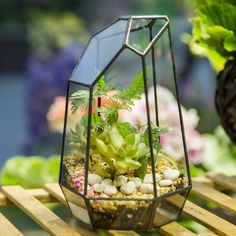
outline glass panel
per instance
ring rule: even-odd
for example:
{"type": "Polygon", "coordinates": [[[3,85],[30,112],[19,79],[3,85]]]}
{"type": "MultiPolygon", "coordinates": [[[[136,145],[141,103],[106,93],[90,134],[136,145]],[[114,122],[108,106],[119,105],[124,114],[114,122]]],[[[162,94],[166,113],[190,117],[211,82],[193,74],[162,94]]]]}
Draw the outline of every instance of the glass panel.
{"type": "Polygon", "coordinates": [[[100,200],[92,201],[91,199],[91,204],[93,211],[93,219],[95,223],[95,228],[100,228],[125,229],[129,230],[132,229],[147,229],[150,225],[150,221],[152,217],[153,209],[154,205],[152,201],[138,201],[130,200],[132,201],[108,200],[100,200]]]}
{"type": "Polygon", "coordinates": [[[142,53],[147,47],[148,46],[150,41],[149,38],[149,30],[148,26],[151,21],[152,20],[140,19],[132,19],[130,32],[129,35],[128,44],[136,49],[140,52],[142,53]]]}
{"type": "Polygon", "coordinates": [[[156,35],[160,33],[160,31],[164,29],[164,27],[167,23],[167,21],[162,19],[157,19],[153,24],[151,28],[152,38],[155,38],[156,35]]]}
{"type": "Polygon", "coordinates": [[[66,128],[64,146],[63,155],[63,159],[61,173],[61,182],[65,186],[72,188],[78,193],[83,194],[84,189],[85,169],[85,164],[87,145],[87,135],[88,117],[89,91],[87,87],[81,86],[70,81],[69,87],[67,113],[66,128]]]}
{"type": "MultiPolygon", "coordinates": [[[[158,103],[159,119],[159,125],[163,127],[169,127],[170,131],[167,133],[160,136],[160,140],[162,145],[164,149],[162,153],[159,154],[159,162],[165,163],[164,162],[168,163],[170,169],[175,169],[179,170],[179,178],[176,180],[179,181],[183,187],[188,185],[188,178],[186,160],[184,144],[182,134],[180,118],[178,107],[175,84],[173,72],[171,54],[169,44],[168,31],[167,33],[167,29],[160,39],[155,45],[155,59],[156,71],[157,83],[156,92],[158,96],[157,103],[158,103]]],[[[188,123],[191,127],[196,120],[193,120],[195,114],[187,114],[187,111],[182,108],[183,115],[188,115],[188,120],[185,119],[185,125],[188,130],[188,123]]],[[[165,168],[162,172],[164,175],[165,168]]]]}
{"type": "Polygon", "coordinates": [[[183,208],[184,204],[188,194],[189,190],[184,190],[184,192],[176,194],[161,200],[157,202],[156,211],[153,221],[153,227],[159,227],[172,221],[178,218],[178,217],[180,213],[183,208]]]}
{"type": "Polygon", "coordinates": [[[140,52],[143,53],[150,43],[153,38],[157,35],[166,23],[166,21],[161,19],[132,19],[131,27],[128,42],[129,45],[133,47],[140,52]],[[150,26],[152,29],[152,31],[150,31],[150,26]]]}
{"type": "Polygon", "coordinates": [[[115,23],[92,37],[82,57],[79,62],[79,64],[76,68],[71,79],[71,80],[80,82],[86,84],[92,84],[97,77],[99,73],[103,70],[123,46],[123,42],[127,25],[127,20],[120,20],[115,23]]]}
{"type": "Polygon", "coordinates": [[[69,207],[70,207],[72,214],[76,216],[78,219],[87,224],[91,224],[90,218],[89,217],[88,210],[86,206],[84,198],[73,192],[62,186],[62,189],[67,201],[69,207]]]}

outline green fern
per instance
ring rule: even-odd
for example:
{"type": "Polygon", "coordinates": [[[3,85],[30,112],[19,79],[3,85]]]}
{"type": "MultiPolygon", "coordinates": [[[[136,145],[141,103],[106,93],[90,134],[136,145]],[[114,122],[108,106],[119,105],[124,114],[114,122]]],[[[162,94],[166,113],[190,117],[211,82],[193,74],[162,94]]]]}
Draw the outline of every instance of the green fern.
{"type": "Polygon", "coordinates": [[[141,159],[139,161],[141,165],[141,167],[134,171],[136,172],[134,173],[136,177],[138,177],[143,181],[144,178],[146,173],[147,173],[148,159],[146,156],[141,159]]]}
{"type": "MultiPolygon", "coordinates": [[[[153,148],[157,151],[157,153],[159,152],[161,148],[161,144],[160,143],[159,138],[161,134],[165,134],[170,132],[170,129],[165,127],[160,127],[156,126],[153,124],[151,124],[152,141],[153,148]]],[[[145,131],[143,136],[145,144],[148,146],[149,146],[149,141],[148,130],[148,126],[145,131]]]]}
{"type": "Polygon", "coordinates": [[[128,109],[130,109],[130,106],[134,105],[133,99],[134,100],[140,100],[141,98],[141,96],[144,90],[143,72],[142,70],[141,72],[139,72],[131,82],[129,87],[125,88],[125,89],[114,96],[114,97],[123,101],[128,105],[127,108],[128,109]]]}
{"type": "Polygon", "coordinates": [[[93,95],[97,97],[106,97],[108,92],[112,90],[113,89],[106,84],[104,75],[102,75],[98,81],[96,85],[95,91],[93,95]]]}
{"type": "Polygon", "coordinates": [[[70,98],[72,107],[71,108],[73,115],[78,109],[85,110],[88,108],[89,92],[90,91],[84,90],[79,90],[75,92],[70,96],[70,98]]]}

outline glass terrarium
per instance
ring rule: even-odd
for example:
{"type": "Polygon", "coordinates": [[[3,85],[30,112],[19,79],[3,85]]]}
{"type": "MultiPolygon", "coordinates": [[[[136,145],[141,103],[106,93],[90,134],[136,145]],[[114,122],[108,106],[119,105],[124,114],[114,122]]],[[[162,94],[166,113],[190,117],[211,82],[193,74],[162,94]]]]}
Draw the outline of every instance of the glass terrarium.
{"type": "Polygon", "coordinates": [[[60,184],[70,209],[75,216],[80,220],[94,228],[129,229],[145,229],[158,227],[176,219],[179,215],[183,207],[191,186],[181,110],[181,106],[179,102],[171,42],[169,21],[166,16],[150,15],[152,16],[125,16],[120,18],[114,23],[92,36],[83,54],[68,83],[67,98],[60,177],[60,184]]]}

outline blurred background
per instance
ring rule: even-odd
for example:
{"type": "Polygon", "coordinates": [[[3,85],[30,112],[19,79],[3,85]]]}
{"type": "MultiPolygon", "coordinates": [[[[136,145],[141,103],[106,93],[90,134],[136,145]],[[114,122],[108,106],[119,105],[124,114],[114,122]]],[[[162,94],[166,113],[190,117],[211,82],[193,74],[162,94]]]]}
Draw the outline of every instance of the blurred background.
{"type": "Polygon", "coordinates": [[[55,147],[58,154],[60,150],[60,141],[55,133],[49,130],[46,116],[50,106],[53,102],[55,97],[65,95],[66,87],[66,82],[78,60],[90,36],[122,15],[139,14],[165,14],[169,16],[171,23],[175,57],[183,106],[196,108],[200,117],[199,132],[212,132],[218,123],[214,107],[215,73],[206,59],[194,57],[189,51],[188,46],[181,41],[181,35],[185,32],[191,32],[191,25],[187,19],[193,14],[193,2],[185,0],[178,1],[164,0],[151,0],[145,1],[123,0],[110,3],[102,0],[93,2],[72,0],[47,1],[41,0],[2,0],[0,10],[0,46],[2,55],[0,59],[0,80],[1,108],[0,137],[1,141],[0,150],[1,155],[0,166],[10,157],[16,155],[44,155],[55,154],[55,147]]]}
{"type": "Polygon", "coordinates": [[[236,160],[236,150],[222,129],[219,125],[219,119],[214,106],[214,99],[216,87],[216,78],[217,72],[209,62],[207,58],[197,56],[191,53],[187,40],[192,31],[192,25],[188,19],[195,16],[196,1],[190,0],[115,0],[111,1],[101,0],[87,1],[83,0],[1,0],[0,7],[0,99],[1,114],[0,123],[0,156],[1,184],[21,184],[26,187],[40,187],[44,182],[57,181],[58,176],[59,160],[62,134],[52,125],[63,121],[64,98],[66,91],[66,83],[87,43],[90,36],[122,15],[153,14],[161,14],[166,15],[170,18],[174,53],[182,105],[188,110],[195,109],[198,125],[194,128],[196,132],[187,135],[187,144],[189,148],[192,176],[198,176],[203,175],[205,171],[222,171],[229,174],[235,173],[236,160]]]}

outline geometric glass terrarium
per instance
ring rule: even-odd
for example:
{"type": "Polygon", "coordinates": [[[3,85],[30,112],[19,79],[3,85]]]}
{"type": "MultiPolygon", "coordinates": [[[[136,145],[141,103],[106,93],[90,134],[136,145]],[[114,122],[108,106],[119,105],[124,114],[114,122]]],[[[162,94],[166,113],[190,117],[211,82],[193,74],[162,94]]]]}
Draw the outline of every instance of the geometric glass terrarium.
{"type": "Polygon", "coordinates": [[[191,187],[181,108],[179,101],[171,43],[169,21],[166,16],[151,15],[149,16],[125,16],[120,18],[114,23],[92,36],[83,54],[68,83],[66,108],[60,176],[59,182],[69,207],[74,215],[80,220],[94,228],[113,229],[145,229],[158,227],[174,220],[179,216],[191,187]],[[171,109],[167,108],[166,96],[172,94],[172,102],[171,109]]]}

